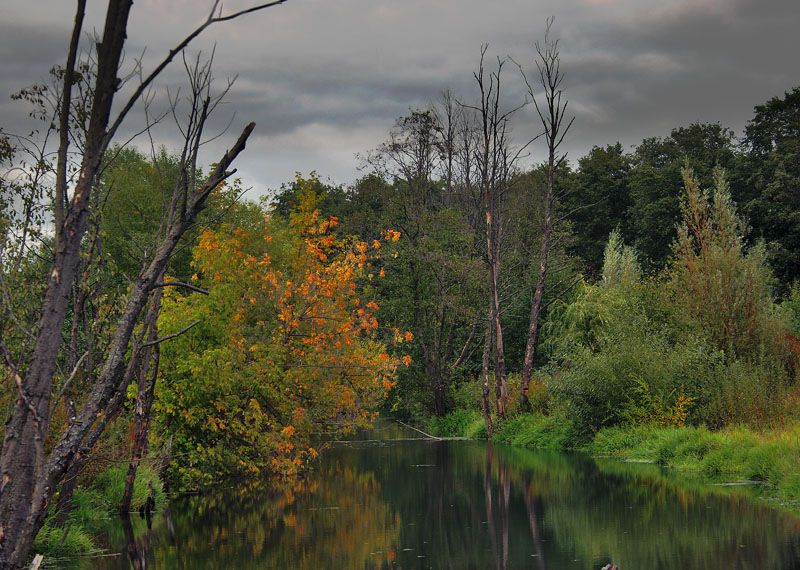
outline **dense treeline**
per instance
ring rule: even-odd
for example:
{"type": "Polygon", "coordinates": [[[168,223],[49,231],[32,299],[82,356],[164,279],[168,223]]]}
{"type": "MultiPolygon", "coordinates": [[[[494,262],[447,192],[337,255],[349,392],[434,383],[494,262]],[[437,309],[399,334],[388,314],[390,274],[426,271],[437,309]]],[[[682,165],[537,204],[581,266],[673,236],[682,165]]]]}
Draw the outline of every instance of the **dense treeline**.
{"type": "MultiPolygon", "coordinates": [[[[554,266],[559,270],[549,275],[544,330],[537,362],[539,382],[531,391],[535,407],[570,417],[582,433],[621,423],[703,424],[714,427],[740,423],[767,427],[793,415],[797,350],[795,265],[799,258],[791,225],[798,211],[790,196],[799,179],[793,172],[800,133],[800,89],[760,104],[741,139],[720,124],[694,124],[673,130],[668,136],[648,138],[627,153],[619,143],[594,148],[573,166],[564,163],[556,173],[557,215],[565,220],[557,229],[554,266]]],[[[340,230],[370,237],[389,226],[402,234],[397,251],[383,264],[386,278],[376,283],[379,321],[415,332],[411,367],[402,371],[385,407],[392,412],[420,418],[462,407],[479,407],[481,350],[487,316],[482,303],[486,294],[484,228],[476,185],[454,174],[444,105],[399,118],[388,142],[369,157],[376,169],[350,187],[319,188],[327,197],[322,206],[341,220],[340,230]],[[436,149],[425,170],[401,161],[419,158],[418,148],[436,149]]],[[[542,239],[545,166],[510,174],[502,240],[501,306],[507,368],[517,384],[538,260],[533,254],[542,239]]],[[[277,210],[286,209],[297,189],[289,184],[276,195],[277,210]]]]}

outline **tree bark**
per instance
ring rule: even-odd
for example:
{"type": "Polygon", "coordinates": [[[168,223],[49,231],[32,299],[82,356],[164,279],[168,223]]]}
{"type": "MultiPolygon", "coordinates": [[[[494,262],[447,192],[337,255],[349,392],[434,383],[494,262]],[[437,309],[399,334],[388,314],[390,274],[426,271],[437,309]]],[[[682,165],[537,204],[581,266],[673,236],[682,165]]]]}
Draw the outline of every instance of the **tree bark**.
{"type": "Polygon", "coordinates": [[[491,319],[487,317],[484,347],[482,359],[482,412],[486,427],[487,435],[487,439],[491,440],[493,433],[493,425],[491,417],[490,396],[490,377],[489,366],[492,342],[492,323],[491,319]]]}
{"type": "Polygon", "coordinates": [[[102,159],[102,147],[117,81],[117,74],[132,0],[109,1],[102,43],[98,44],[96,86],[81,167],[74,194],[62,225],[56,228],[56,248],[45,294],[32,358],[10,420],[7,425],[0,460],[0,569],[22,566],[39,527],[53,487],[42,488],[38,483],[43,481],[45,470],[43,446],[49,422],[49,410],[52,381],[75,271],[80,261],[80,246],[87,225],[89,197],[102,159]]]}
{"type": "MultiPolygon", "coordinates": [[[[155,343],[142,348],[138,346],[136,349],[145,351],[141,361],[141,366],[137,372],[138,387],[134,418],[134,434],[131,457],[122,497],[119,506],[119,512],[124,513],[130,512],[134,488],[134,484],[139,464],[147,448],[149,420],[159,368],[160,351],[159,344],[155,343]]],[[[158,338],[158,317],[160,312],[163,289],[157,287],[152,297],[145,321],[148,331],[148,342],[154,343],[158,338]]],[[[164,278],[162,273],[160,280],[164,278]]]]}

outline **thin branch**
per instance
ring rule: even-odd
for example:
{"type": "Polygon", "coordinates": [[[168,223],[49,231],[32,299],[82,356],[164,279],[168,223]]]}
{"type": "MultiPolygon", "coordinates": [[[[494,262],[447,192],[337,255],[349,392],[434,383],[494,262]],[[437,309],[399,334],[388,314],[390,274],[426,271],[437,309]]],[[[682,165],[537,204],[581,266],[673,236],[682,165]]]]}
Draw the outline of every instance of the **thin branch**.
{"type": "Polygon", "coordinates": [[[568,218],[579,211],[596,206],[607,199],[606,195],[599,200],[595,202],[590,204],[586,204],[576,207],[568,212],[562,216],[556,219],[556,223],[560,222],[568,218]]]}
{"type": "Polygon", "coordinates": [[[583,278],[582,276],[578,277],[568,286],[560,293],[555,297],[551,299],[546,303],[542,306],[542,310],[544,310],[548,307],[554,302],[560,299],[567,293],[573,289],[583,278]]]}
{"type": "Polygon", "coordinates": [[[468,338],[463,346],[462,350],[459,356],[455,362],[451,365],[451,369],[455,370],[464,360],[466,358],[468,349],[471,344],[476,332],[477,326],[481,321],[480,314],[479,310],[471,328],[468,338]]]}
{"type": "Polygon", "coordinates": [[[4,342],[0,341],[0,349],[2,352],[6,365],[10,370],[19,393],[20,397],[32,415],[38,431],[40,431],[42,423],[41,419],[35,406],[34,406],[25,392],[22,383],[22,379],[14,362],[4,342]]]}
{"type": "Polygon", "coordinates": [[[227,16],[214,15],[220,0],[215,0],[214,4],[206,21],[199,26],[181,41],[177,46],[170,50],[165,58],[140,84],[119,113],[116,119],[107,132],[103,147],[107,146],[124,119],[142,94],[155,79],[172,61],[177,54],[182,52],[193,40],[212,24],[231,20],[241,16],[282,4],[289,0],[275,0],[244,9],[227,16]]]}
{"type": "Polygon", "coordinates": [[[70,383],[71,383],[76,376],[79,368],[85,358],[89,355],[88,349],[80,358],[75,364],[71,373],[68,379],[64,383],[59,393],[55,399],[51,407],[50,417],[52,417],[54,411],[61,397],[62,397],[70,383]]]}
{"type": "Polygon", "coordinates": [[[161,343],[175,338],[187,332],[202,322],[201,320],[198,320],[183,329],[175,333],[159,339],[142,344],[140,348],[144,348],[156,345],[161,343]]]}
{"type": "Polygon", "coordinates": [[[206,295],[209,295],[209,291],[193,285],[184,282],[176,281],[171,281],[169,282],[161,282],[153,284],[153,288],[161,288],[170,286],[181,287],[206,295]]]}

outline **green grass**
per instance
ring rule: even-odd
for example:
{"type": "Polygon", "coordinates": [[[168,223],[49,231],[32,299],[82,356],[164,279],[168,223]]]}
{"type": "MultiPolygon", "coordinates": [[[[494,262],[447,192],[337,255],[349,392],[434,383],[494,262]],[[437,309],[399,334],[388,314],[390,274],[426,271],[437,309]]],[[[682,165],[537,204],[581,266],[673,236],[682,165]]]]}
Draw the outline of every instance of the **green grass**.
{"type": "MultiPolygon", "coordinates": [[[[715,432],[703,427],[667,427],[659,425],[617,426],[601,429],[587,442],[573,422],[562,417],[532,414],[520,414],[495,424],[494,442],[527,448],[560,450],[577,449],[595,456],[609,456],[623,460],[648,462],[671,468],[700,473],[709,482],[733,481],[740,480],[765,482],[770,488],[769,495],[783,502],[800,504],[800,424],[773,430],[758,431],[744,426],[732,426],[715,432]]],[[[457,410],[442,418],[431,420],[426,427],[438,436],[481,439],[486,437],[484,422],[479,412],[472,410],[457,410]]]]}
{"type": "Polygon", "coordinates": [[[601,430],[585,450],[596,455],[609,455],[625,460],[645,460],[676,468],[699,471],[712,481],[723,480],[747,480],[764,482],[773,487],[777,498],[794,502],[800,501],[800,425],[778,430],[758,432],[742,427],[733,427],[713,432],[701,427],[664,428],[660,427],[640,426],[631,428],[617,427],[601,430]]]}
{"type": "MultiPolygon", "coordinates": [[[[79,568],[86,560],[80,557],[97,549],[94,537],[100,533],[104,523],[116,510],[122,496],[128,464],[119,464],[102,473],[89,487],[80,487],[75,490],[72,500],[72,508],[63,526],[55,526],[50,518],[38,534],[31,552],[44,554],[46,560],[57,559],[60,568],[79,568]]],[[[154,470],[140,465],[134,485],[134,494],[131,508],[136,511],[146,500],[149,494],[148,482],[152,481],[155,492],[156,509],[163,507],[166,501],[162,485],[154,470]]]]}
{"type": "Polygon", "coordinates": [[[538,414],[520,414],[497,424],[493,440],[498,443],[504,443],[521,447],[559,450],[568,449],[574,447],[576,438],[572,423],[568,420],[554,416],[545,416],[538,414]]]}
{"type": "MultiPolygon", "coordinates": [[[[122,498],[128,467],[127,463],[111,467],[96,478],[92,484],[92,488],[102,494],[106,503],[112,510],[116,509],[122,498]]],[[[134,491],[131,503],[131,510],[138,510],[145,502],[149,494],[148,484],[152,481],[155,493],[156,510],[162,507],[166,502],[162,484],[154,470],[141,464],[138,469],[134,484],[134,491]]]]}
{"type": "Polygon", "coordinates": [[[427,432],[440,437],[466,437],[474,439],[486,439],[486,434],[484,421],[480,413],[474,410],[459,409],[452,412],[441,418],[431,418],[425,426],[427,432]]]}

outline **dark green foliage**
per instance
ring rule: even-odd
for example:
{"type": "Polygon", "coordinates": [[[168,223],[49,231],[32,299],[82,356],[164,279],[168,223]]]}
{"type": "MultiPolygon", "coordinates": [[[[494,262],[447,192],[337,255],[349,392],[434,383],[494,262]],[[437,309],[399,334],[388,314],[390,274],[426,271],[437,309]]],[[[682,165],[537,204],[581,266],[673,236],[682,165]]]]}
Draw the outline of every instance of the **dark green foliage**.
{"type": "Polygon", "coordinates": [[[712,180],[711,175],[715,166],[727,167],[734,157],[732,132],[718,124],[706,124],[694,123],[688,127],[674,129],[669,136],[663,139],[655,137],[646,139],[637,147],[633,159],[633,167],[630,173],[630,184],[631,205],[628,209],[624,235],[638,250],[646,267],[660,268],[664,266],[670,253],[670,246],[676,235],[675,228],[680,218],[680,204],[679,199],[683,185],[681,171],[686,163],[694,169],[702,186],[711,186],[712,180]]]}
{"type": "Polygon", "coordinates": [[[741,175],[750,190],[741,198],[743,209],[752,226],[750,238],[763,238],[769,245],[769,261],[779,279],[786,284],[797,278],[800,273],[800,87],[796,87],[781,98],[775,96],[763,105],[756,106],[755,115],[746,128],[744,142],[747,153],[746,169],[741,175]]]}
{"type": "Polygon", "coordinates": [[[301,201],[301,194],[310,190],[322,198],[317,206],[323,216],[328,217],[332,216],[342,219],[348,219],[349,208],[347,191],[341,186],[324,182],[317,177],[316,172],[311,172],[308,179],[314,181],[311,187],[307,189],[303,178],[298,177],[295,181],[282,184],[280,190],[276,192],[270,201],[275,213],[288,220],[290,214],[298,207],[301,201]]]}
{"type": "Polygon", "coordinates": [[[564,200],[564,210],[573,212],[569,218],[575,235],[570,251],[583,259],[591,276],[599,276],[602,267],[604,243],[610,232],[616,227],[626,222],[626,213],[632,204],[629,186],[631,172],[631,156],[624,151],[620,142],[603,148],[596,146],[585,156],[578,161],[578,169],[570,182],[575,187],[564,200]]]}

